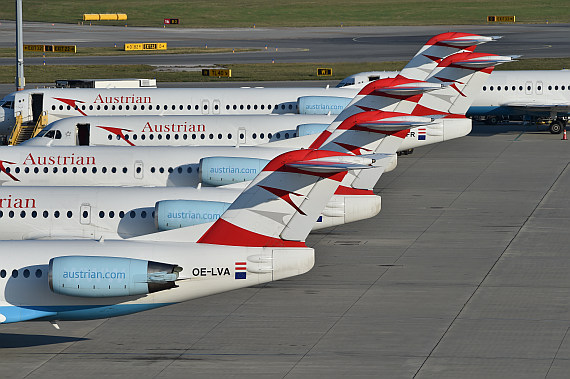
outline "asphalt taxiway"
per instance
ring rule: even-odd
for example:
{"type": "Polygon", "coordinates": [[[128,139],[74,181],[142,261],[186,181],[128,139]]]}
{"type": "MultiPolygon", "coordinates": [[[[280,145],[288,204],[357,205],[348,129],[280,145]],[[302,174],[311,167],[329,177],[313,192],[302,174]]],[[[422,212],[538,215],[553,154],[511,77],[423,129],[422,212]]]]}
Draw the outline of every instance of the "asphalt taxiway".
{"type": "MultiPolygon", "coordinates": [[[[60,24],[30,23],[24,22],[24,44],[52,44],[77,45],[79,49],[86,47],[101,46],[122,48],[124,43],[141,42],[167,42],[169,47],[198,47],[255,48],[260,50],[252,52],[204,54],[154,54],[122,56],[83,56],[63,57],[52,54],[45,58],[46,64],[69,64],[73,65],[98,64],[194,65],[240,63],[269,63],[273,60],[278,63],[305,62],[361,62],[408,61],[428,39],[437,34],[449,31],[469,32],[485,35],[501,35],[505,37],[500,42],[485,44],[481,49],[487,53],[522,55],[526,58],[568,57],[570,24],[453,25],[437,26],[324,27],[318,28],[254,28],[216,29],[116,27],[60,24]]],[[[1,21],[0,26],[0,47],[15,47],[15,22],[1,21]]],[[[26,57],[25,65],[42,65],[45,59],[41,57],[26,57]]],[[[0,65],[15,65],[15,58],[0,58],[0,65]]]]}
{"type": "Polygon", "coordinates": [[[382,177],[375,190],[383,196],[383,209],[376,218],[310,234],[308,244],[316,249],[316,266],[307,274],[263,286],[240,290],[129,316],[105,320],[60,323],[62,330],[55,330],[46,322],[4,325],[0,327],[0,371],[3,377],[52,378],[79,375],[86,377],[270,377],[293,378],[309,377],[454,378],[565,378],[570,370],[570,200],[570,142],[530,126],[476,126],[471,136],[418,149],[411,155],[399,158],[398,168],[382,177]]]}

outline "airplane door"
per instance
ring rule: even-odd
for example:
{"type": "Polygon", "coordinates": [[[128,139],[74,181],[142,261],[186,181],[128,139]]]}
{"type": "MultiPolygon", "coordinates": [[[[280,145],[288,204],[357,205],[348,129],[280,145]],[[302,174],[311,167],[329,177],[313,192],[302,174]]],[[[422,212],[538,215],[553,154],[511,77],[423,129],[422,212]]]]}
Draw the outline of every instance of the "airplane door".
{"type": "Polygon", "coordinates": [[[32,112],[32,121],[37,124],[37,121],[41,115],[43,110],[43,93],[38,93],[36,94],[32,94],[31,97],[32,102],[31,106],[32,112]]]}
{"type": "Polygon", "coordinates": [[[221,104],[220,105],[220,100],[217,99],[213,101],[212,106],[213,107],[212,112],[214,114],[220,114],[221,104]]]}
{"type": "Polygon", "coordinates": [[[209,112],[209,101],[207,100],[202,100],[202,114],[208,114],[209,112]]]}
{"type": "Polygon", "coordinates": [[[80,222],[82,225],[86,225],[90,224],[91,209],[90,204],[82,204],[80,208],[80,222]]]}
{"type": "Polygon", "coordinates": [[[77,124],[76,127],[76,145],[81,146],[89,146],[90,142],[90,125],[91,124],[88,123],[84,124],[77,124]]]}
{"type": "Polygon", "coordinates": [[[525,92],[527,95],[531,95],[532,93],[532,83],[531,81],[527,81],[525,84],[525,92]]]}
{"type": "Polygon", "coordinates": [[[144,169],[143,171],[144,167],[143,162],[139,160],[136,160],[134,164],[134,175],[136,179],[143,179],[144,169]]]}
{"type": "Polygon", "coordinates": [[[31,121],[32,117],[32,113],[30,108],[31,104],[30,98],[32,97],[25,94],[20,95],[16,94],[14,102],[14,116],[19,114],[23,117],[22,121],[25,122],[31,121]]]}
{"type": "Polygon", "coordinates": [[[537,94],[541,95],[543,92],[543,85],[542,81],[538,81],[537,83],[536,92],[537,94]]]}
{"type": "Polygon", "coordinates": [[[246,129],[244,128],[239,128],[238,131],[238,143],[241,144],[245,144],[246,142],[246,129]]]}

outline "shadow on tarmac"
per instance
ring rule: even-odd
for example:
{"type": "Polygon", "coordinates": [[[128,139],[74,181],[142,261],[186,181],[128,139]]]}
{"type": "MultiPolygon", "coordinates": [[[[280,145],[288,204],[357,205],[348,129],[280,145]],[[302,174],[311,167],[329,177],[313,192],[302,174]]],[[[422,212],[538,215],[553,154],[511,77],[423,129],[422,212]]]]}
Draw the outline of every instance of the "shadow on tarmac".
{"type": "Polygon", "coordinates": [[[49,345],[63,343],[74,342],[88,340],[88,338],[73,337],[65,336],[42,335],[26,334],[0,333],[0,348],[17,348],[49,345]]]}

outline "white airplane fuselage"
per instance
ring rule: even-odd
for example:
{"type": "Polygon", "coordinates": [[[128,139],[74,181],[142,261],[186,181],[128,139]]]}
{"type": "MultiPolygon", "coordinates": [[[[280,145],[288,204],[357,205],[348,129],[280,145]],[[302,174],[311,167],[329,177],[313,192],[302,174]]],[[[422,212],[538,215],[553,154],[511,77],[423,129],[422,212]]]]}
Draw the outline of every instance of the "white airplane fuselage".
{"type": "MultiPolygon", "coordinates": [[[[163,235],[158,232],[179,228],[171,224],[184,225],[197,225],[215,222],[244,189],[246,184],[242,186],[193,188],[189,187],[13,187],[0,188],[0,240],[59,239],[127,239],[145,235],[147,240],[152,240],[154,235],[159,239],[163,239],[163,235]],[[159,208],[157,203],[167,201],[173,204],[165,211],[159,208]],[[226,203],[226,207],[220,207],[217,203],[226,203]],[[170,222],[168,227],[162,226],[170,222]]],[[[314,230],[369,218],[379,214],[381,207],[381,198],[370,191],[360,191],[353,195],[334,195],[313,227],[314,230]]],[[[196,239],[189,231],[175,236],[169,235],[172,240],[192,242],[196,239]]]]}
{"type": "Polygon", "coordinates": [[[249,146],[296,137],[298,128],[321,126],[325,128],[335,119],[335,115],[276,115],[206,116],[199,115],[179,116],[89,116],[64,118],[49,124],[35,137],[21,144],[31,146],[72,146],[77,145],[100,146],[243,146],[249,146]]]}

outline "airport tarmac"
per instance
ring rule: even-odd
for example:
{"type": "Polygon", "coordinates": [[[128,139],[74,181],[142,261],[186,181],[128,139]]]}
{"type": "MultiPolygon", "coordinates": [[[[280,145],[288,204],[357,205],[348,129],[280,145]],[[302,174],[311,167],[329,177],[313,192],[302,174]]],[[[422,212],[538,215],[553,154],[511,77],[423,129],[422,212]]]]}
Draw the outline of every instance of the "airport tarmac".
{"type": "MultiPolygon", "coordinates": [[[[570,32],[570,24],[533,24],[405,26],[292,28],[251,28],[219,29],[113,27],[109,26],[35,23],[24,22],[24,44],[54,44],[77,45],[79,50],[83,47],[104,46],[122,48],[125,42],[167,42],[169,47],[196,47],[255,48],[260,50],[251,52],[204,54],[162,54],[118,56],[59,56],[52,54],[45,57],[25,57],[25,65],[42,65],[44,61],[49,65],[117,64],[188,65],[243,63],[269,63],[273,60],[278,63],[305,62],[363,62],[406,61],[417,52],[419,47],[436,34],[449,31],[469,32],[485,35],[501,35],[505,37],[498,42],[486,44],[481,50],[489,53],[522,55],[526,58],[568,57],[568,36],[570,32]]],[[[3,20],[0,24],[0,47],[13,47],[15,43],[15,22],[3,20]]],[[[0,65],[12,65],[16,63],[14,58],[0,58],[0,65]]]]}
{"type": "Polygon", "coordinates": [[[138,314],[105,320],[60,323],[61,331],[44,322],[13,324],[0,326],[0,372],[4,378],[59,378],[63,376],[141,378],[185,377],[378,378],[567,378],[570,371],[570,232],[570,203],[567,199],[570,182],[570,142],[530,126],[476,126],[471,136],[418,149],[412,155],[400,157],[397,169],[383,176],[375,190],[383,196],[383,211],[373,219],[310,234],[308,244],[316,249],[316,266],[307,274],[266,285],[222,294],[138,314]]]}

